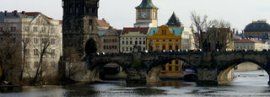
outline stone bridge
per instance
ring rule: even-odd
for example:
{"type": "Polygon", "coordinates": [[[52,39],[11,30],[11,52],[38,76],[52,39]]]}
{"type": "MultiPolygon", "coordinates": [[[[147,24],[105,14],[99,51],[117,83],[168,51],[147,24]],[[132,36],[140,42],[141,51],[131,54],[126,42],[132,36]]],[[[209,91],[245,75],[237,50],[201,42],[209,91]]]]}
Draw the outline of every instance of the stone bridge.
{"type": "MultiPolygon", "coordinates": [[[[94,77],[98,77],[99,70],[105,65],[109,63],[116,63],[120,65],[124,69],[128,76],[127,78],[127,82],[141,82],[154,83],[159,81],[159,73],[163,65],[174,59],[179,59],[192,66],[196,67],[198,79],[196,83],[199,85],[214,85],[225,84],[231,81],[231,76],[229,73],[234,67],[243,62],[252,62],[256,64],[266,71],[269,75],[270,71],[270,51],[236,51],[214,52],[190,51],[182,51],[178,52],[151,52],[147,53],[143,52],[139,53],[123,54],[110,54],[94,55],[94,57],[89,60],[89,65],[90,69],[96,73],[94,77]]],[[[269,80],[267,84],[270,84],[269,80]]],[[[94,78],[97,79],[99,78],[94,78]]]]}

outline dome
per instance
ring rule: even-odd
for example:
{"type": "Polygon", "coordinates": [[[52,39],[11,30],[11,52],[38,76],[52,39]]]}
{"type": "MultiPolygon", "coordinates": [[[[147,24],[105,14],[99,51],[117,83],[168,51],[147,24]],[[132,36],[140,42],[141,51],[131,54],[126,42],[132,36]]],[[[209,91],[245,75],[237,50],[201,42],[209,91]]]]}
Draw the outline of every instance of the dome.
{"type": "Polygon", "coordinates": [[[247,25],[244,30],[246,32],[270,32],[270,25],[265,21],[257,21],[253,22],[247,25]]]}

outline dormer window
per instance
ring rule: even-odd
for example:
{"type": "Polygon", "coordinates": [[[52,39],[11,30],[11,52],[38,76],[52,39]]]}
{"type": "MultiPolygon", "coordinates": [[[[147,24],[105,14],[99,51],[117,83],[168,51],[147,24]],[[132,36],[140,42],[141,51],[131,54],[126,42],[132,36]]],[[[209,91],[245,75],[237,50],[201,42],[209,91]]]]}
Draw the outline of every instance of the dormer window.
{"type": "Polygon", "coordinates": [[[166,31],[164,30],[162,30],[162,35],[166,35],[166,31]]]}

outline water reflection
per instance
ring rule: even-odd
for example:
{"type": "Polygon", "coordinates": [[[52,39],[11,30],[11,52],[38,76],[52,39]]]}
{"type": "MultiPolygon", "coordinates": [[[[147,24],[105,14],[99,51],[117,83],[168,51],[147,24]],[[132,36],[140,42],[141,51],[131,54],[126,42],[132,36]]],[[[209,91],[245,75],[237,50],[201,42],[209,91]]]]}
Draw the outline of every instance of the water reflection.
{"type": "Polygon", "coordinates": [[[90,85],[73,85],[61,87],[62,86],[56,86],[34,87],[22,87],[21,89],[15,90],[11,92],[1,92],[0,97],[165,97],[163,96],[170,97],[177,97],[181,96],[186,97],[270,97],[270,89],[267,84],[269,77],[265,72],[258,71],[256,72],[251,72],[245,73],[241,72],[236,74],[237,77],[235,79],[231,84],[227,86],[209,87],[196,87],[195,83],[190,83],[179,81],[164,81],[155,85],[142,86],[136,85],[131,86],[127,86],[124,81],[113,81],[101,83],[90,85]]]}

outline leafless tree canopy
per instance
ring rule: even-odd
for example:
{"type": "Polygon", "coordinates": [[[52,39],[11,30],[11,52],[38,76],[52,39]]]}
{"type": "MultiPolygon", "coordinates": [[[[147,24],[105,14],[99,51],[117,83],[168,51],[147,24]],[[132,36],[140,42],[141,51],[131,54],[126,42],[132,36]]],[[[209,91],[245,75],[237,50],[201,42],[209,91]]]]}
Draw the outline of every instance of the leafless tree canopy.
{"type": "Polygon", "coordinates": [[[11,83],[15,84],[19,84],[19,73],[21,69],[20,68],[21,61],[19,48],[18,47],[19,44],[15,41],[18,41],[14,35],[11,32],[9,28],[9,25],[3,25],[5,26],[1,26],[4,28],[2,32],[0,32],[1,36],[0,37],[1,40],[0,41],[1,46],[0,47],[0,71],[2,75],[0,79],[0,82],[5,81],[11,82],[11,83]]]}
{"type": "MultiPolygon", "coordinates": [[[[211,38],[210,36],[211,36],[215,33],[218,33],[214,31],[212,30],[211,29],[215,28],[220,29],[218,28],[223,29],[230,29],[230,23],[224,20],[220,19],[221,20],[216,19],[212,20],[208,20],[208,16],[206,15],[202,16],[196,13],[197,12],[192,12],[191,15],[192,27],[195,28],[196,33],[197,31],[197,36],[195,37],[196,41],[196,44],[195,45],[200,48],[204,50],[205,49],[210,49],[207,47],[203,46],[203,44],[207,45],[204,43],[202,43],[206,40],[211,38]]],[[[226,37],[228,36],[227,34],[226,37]]],[[[213,38],[215,37],[211,37],[213,38]]],[[[213,39],[212,41],[214,41],[213,39]]],[[[208,41],[207,43],[209,43],[208,41]]]]}
{"type": "Polygon", "coordinates": [[[191,15],[191,19],[193,27],[195,27],[195,29],[197,32],[198,33],[207,32],[208,29],[212,27],[221,28],[230,28],[231,24],[230,26],[230,23],[222,19],[218,20],[219,19],[209,20],[208,21],[208,16],[206,15],[200,16],[202,15],[197,14],[196,12],[192,12],[191,15]]]}

